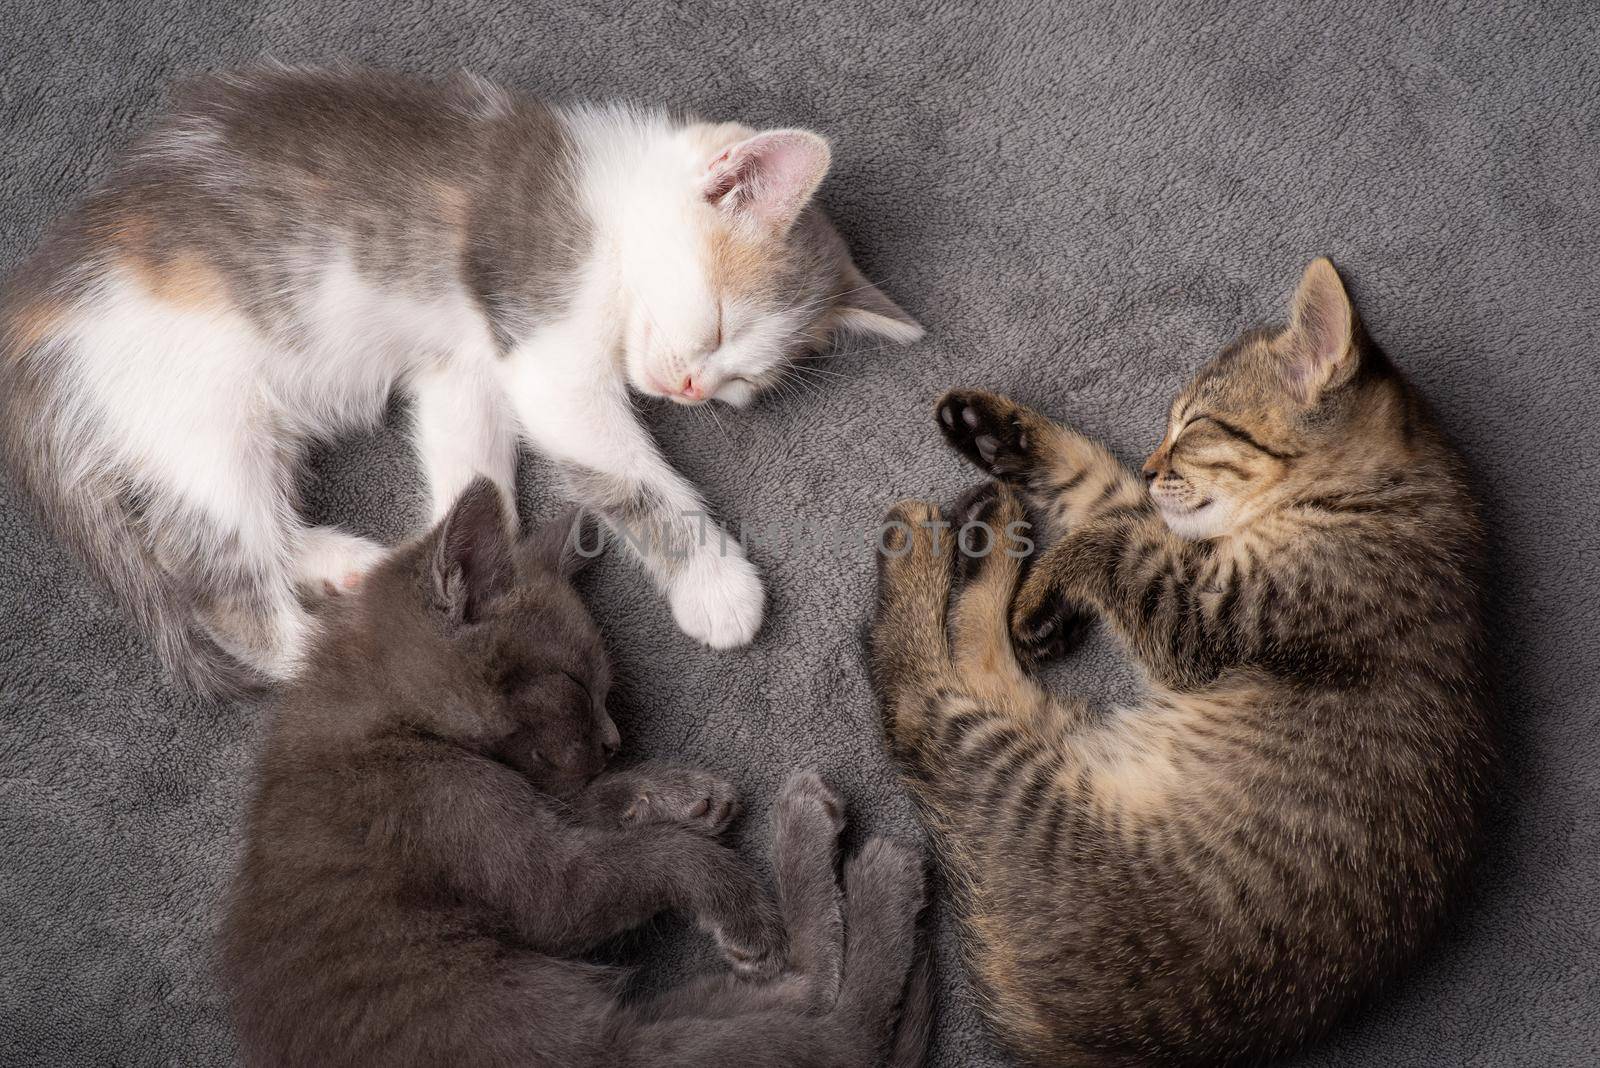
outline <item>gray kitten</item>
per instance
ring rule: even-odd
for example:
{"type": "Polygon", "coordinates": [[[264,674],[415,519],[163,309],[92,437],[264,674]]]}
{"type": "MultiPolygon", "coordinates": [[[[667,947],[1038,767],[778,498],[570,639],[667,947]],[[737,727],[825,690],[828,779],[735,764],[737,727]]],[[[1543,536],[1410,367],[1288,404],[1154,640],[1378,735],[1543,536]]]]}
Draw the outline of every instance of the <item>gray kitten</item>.
{"type": "Polygon", "coordinates": [[[915,853],[875,838],[846,867],[843,908],[833,870],[843,807],[814,774],[792,776],[776,808],[776,908],[738,855],[715,839],[736,813],[732,787],[706,772],[651,765],[601,773],[620,738],[605,708],[611,673],[599,633],[567,580],[577,557],[565,522],[516,544],[506,526],[504,500],[491,482],[479,480],[432,533],[378,566],[357,596],[336,603],[304,676],[281,700],[266,744],[222,945],[245,1060],[257,1065],[656,1066],[860,1065],[921,1063],[928,1032],[927,962],[916,964],[916,922],[925,888],[915,853]],[[619,1001],[617,972],[576,958],[585,950],[668,909],[685,909],[713,934],[738,974],[716,973],[642,1004],[619,1001]]]}
{"type": "Polygon", "coordinates": [[[765,611],[761,581],[737,544],[703,528],[704,500],[661,454],[634,411],[631,392],[683,404],[747,404],[845,333],[911,341],[921,329],[863,277],[812,196],[830,166],[831,148],[817,133],[691,121],[655,109],[546,105],[467,77],[441,86],[374,72],[269,67],[199,79],[11,279],[0,307],[0,452],[59,534],[95,569],[148,631],[166,664],[209,693],[296,676],[316,636],[304,599],[347,593],[383,554],[379,545],[335,528],[307,526],[295,513],[294,472],[306,444],[377,422],[392,391],[407,395],[433,522],[479,474],[512,494],[518,438],[552,458],[579,502],[637,535],[630,541],[686,634],[718,649],[747,643],[765,611]]]}

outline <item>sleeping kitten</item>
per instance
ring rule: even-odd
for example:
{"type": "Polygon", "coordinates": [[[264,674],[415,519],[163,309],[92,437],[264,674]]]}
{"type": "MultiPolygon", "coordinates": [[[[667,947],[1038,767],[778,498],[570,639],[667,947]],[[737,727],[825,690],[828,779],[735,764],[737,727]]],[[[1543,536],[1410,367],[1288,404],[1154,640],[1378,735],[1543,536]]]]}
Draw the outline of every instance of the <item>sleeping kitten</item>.
{"type": "Polygon", "coordinates": [[[961,504],[951,522],[978,520],[1008,534],[1027,503],[1057,537],[1026,573],[1008,551],[965,562],[919,524],[940,519],[934,506],[910,501],[893,513],[913,528],[905,556],[884,559],[871,659],[891,741],[926,809],[961,893],[968,955],[997,1030],[1028,1063],[1086,1065],[1258,1063],[1317,1037],[1419,950],[1458,891],[1494,761],[1484,674],[1480,529],[1459,461],[1413,392],[1365,333],[1331,263],[1319,259],[1304,273],[1287,330],[1246,334],[1208,364],[1174,402],[1165,438],[1138,478],[1084,436],[991,393],[951,392],[937,409],[945,436],[998,482],[961,504]],[[1083,698],[1050,696],[1022,668],[1012,642],[1030,659],[1060,645],[1070,618],[1084,610],[1106,621],[1149,676],[1142,702],[1096,715],[1083,698]]]}
{"type": "Polygon", "coordinates": [[[631,407],[629,390],[686,404],[748,404],[800,360],[849,333],[909,342],[922,330],[860,274],[811,196],[829,168],[829,144],[815,133],[679,120],[650,109],[545,106],[469,78],[438,87],[383,74],[268,68],[204,78],[15,275],[0,313],[0,451],[51,522],[150,630],[162,659],[205,692],[296,675],[312,636],[301,598],[347,591],[383,554],[377,543],[297,519],[291,486],[304,444],[377,421],[396,387],[413,401],[413,434],[435,521],[476,474],[488,475],[512,499],[516,439],[522,435],[559,464],[576,499],[633,532],[635,546],[686,634],[720,649],[750,642],[763,618],[762,584],[736,543],[702,527],[703,499],[663,458],[631,407]]]}
{"type": "Polygon", "coordinates": [[[650,765],[600,774],[620,739],[605,707],[611,672],[598,631],[566,579],[577,559],[566,522],[514,543],[498,489],[480,479],[432,533],[377,566],[356,595],[330,606],[326,632],[277,709],[260,762],[242,862],[224,929],[223,958],[246,1062],[255,1065],[518,1066],[553,1068],[677,1065],[695,1068],[748,1066],[920,1064],[927,1038],[929,987],[924,960],[907,989],[923,892],[921,864],[912,852],[875,838],[846,867],[843,915],[834,870],[842,805],[814,774],[791,777],[776,809],[776,909],[738,855],[715,840],[736,812],[732,787],[706,772],[650,765]],[[582,952],[668,908],[688,910],[718,941],[741,978],[717,973],[643,1003],[619,1003],[617,972],[576,959],[582,952]],[[903,997],[906,1023],[890,1043],[903,997]]]}

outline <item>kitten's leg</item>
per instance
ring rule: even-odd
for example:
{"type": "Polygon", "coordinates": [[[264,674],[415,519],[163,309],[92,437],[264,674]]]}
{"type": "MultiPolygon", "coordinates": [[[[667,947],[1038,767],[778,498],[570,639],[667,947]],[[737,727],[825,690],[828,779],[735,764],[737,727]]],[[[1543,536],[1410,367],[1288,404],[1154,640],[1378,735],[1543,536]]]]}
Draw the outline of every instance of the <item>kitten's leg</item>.
{"type": "Polygon", "coordinates": [[[774,845],[778,903],[789,937],[788,969],[800,978],[808,991],[806,1000],[812,1008],[822,1011],[833,1004],[838,994],[843,965],[844,933],[835,868],[838,838],[844,824],[842,802],[815,773],[803,772],[791,775],[778,802],[774,845]]]}
{"type": "Polygon", "coordinates": [[[516,433],[501,384],[490,369],[466,353],[420,373],[407,387],[413,399],[412,430],[413,444],[423,470],[429,501],[429,525],[439,522],[469,483],[481,474],[499,485],[513,521],[515,517],[516,433]]]}
{"type": "Polygon", "coordinates": [[[943,719],[947,695],[960,691],[947,639],[945,618],[954,569],[955,541],[941,512],[932,504],[915,500],[898,503],[886,516],[878,564],[879,577],[878,604],[868,640],[869,664],[873,685],[882,706],[888,740],[895,755],[916,767],[926,738],[934,734],[943,719]]]}
{"type": "Polygon", "coordinates": [[[1032,642],[1058,618],[1061,604],[1085,605],[1106,619],[1155,680],[1178,691],[1199,688],[1213,681],[1227,666],[1240,660],[1239,641],[1259,616],[1248,583],[1229,560],[1212,558],[1170,532],[1157,515],[1121,512],[1091,519],[1062,537],[1043,554],[1019,590],[1012,610],[1012,630],[1020,644],[1032,642]]]}
{"type": "Polygon", "coordinates": [[[1018,495],[1002,483],[988,483],[967,494],[952,510],[952,524],[963,530],[987,529],[987,543],[965,536],[959,544],[964,580],[953,595],[949,613],[949,639],[960,689],[947,695],[941,706],[945,718],[942,727],[923,744],[928,771],[918,789],[946,829],[969,828],[979,848],[997,827],[1011,826],[1018,814],[1011,807],[1013,797],[1027,799],[1041,795],[1060,772],[1068,736],[1084,726],[1088,705],[1080,698],[1059,699],[1046,692],[1022,667],[1013,652],[1009,623],[1010,606],[1023,570],[1025,548],[1024,513],[1018,495]]]}
{"type": "Polygon", "coordinates": [[[802,772],[790,777],[777,806],[774,847],[779,907],[788,935],[787,963],[783,977],[761,985],[742,982],[724,974],[704,976],[668,991],[636,1008],[640,1018],[655,1021],[684,1017],[719,1018],[779,1008],[795,1012],[826,1012],[837,998],[843,967],[844,933],[835,865],[838,836],[843,825],[843,803],[814,773],[802,772]]]}
{"type": "Polygon", "coordinates": [[[1093,517],[1122,510],[1147,511],[1152,510],[1141,483],[1104,446],[1013,401],[986,391],[949,391],[938,403],[937,420],[947,441],[982,470],[1017,487],[1053,530],[1065,532],[1093,517]]]}
{"type": "Polygon", "coordinates": [[[507,768],[464,761],[407,768],[406,811],[394,815],[414,838],[408,845],[422,863],[431,863],[465,895],[501,909],[529,946],[560,955],[578,954],[667,910],[682,909],[694,915],[742,972],[767,975],[781,964],[784,939],[776,908],[749,867],[737,853],[701,833],[670,824],[606,827],[562,818],[507,768]],[[461,819],[439,819],[439,812],[462,813],[461,819]]]}
{"type": "Polygon", "coordinates": [[[634,767],[606,772],[589,785],[571,804],[584,821],[606,827],[672,825],[714,837],[726,829],[740,812],[735,790],[730,782],[709,772],[648,761],[634,767]]]}
{"type": "Polygon", "coordinates": [[[298,671],[314,632],[314,624],[294,593],[292,575],[298,527],[291,500],[292,448],[258,438],[259,430],[232,424],[221,426],[196,457],[149,455],[144,462],[154,473],[139,506],[139,520],[156,559],[167,573],[185,586],[197,618],[219,648],[271,681],[292,678],[298,671]]]}
{"type": "Polygon", "coordinates": [[[677,623],[688,635],[715,648],[731,648],[750,643],[762,622],[764,595],[758,575],[738,543],[707,517],[706,504],[691,484],[672,469],[634,413],[623,384],[591,367],[586,373],[567,365],[552,366],[548,357],[512,355],[509,394],[526,434],[541,450],[561,464],[575,500],[602,515],[645,566],[656,585],[666,593],[677,623]]]}
{"type": "MultiPolygon", "coordinates": [[[[742,1068],[785,1068],[797,1064],[827,1065],[831,1068],[867,1068],[883,1064],[907,988],[907,975],[917,955],[917,916],[926,900],[921,861],[913,851],[874,838],[847,864],[846,949],[841,991],[831,1011],[819,1014],[790,1004],[762,1008],[763,988],[740,990],[725,983],[703,983],[654,1005],[655,1010],[633,1018],[618,1032],[612,1063],[622,1066],[738,1065],[742,1068]],[[728,1012],[727,997],[743,1011],[728,1012]]],[[[914,1057],[919,1050],[913,1039],[894,1046],[895,1053],[914,1057]]],[[[916,1060],[895,1060],[892,1068],[912,1068],[916,1060]]]]}
{"type": "Polygon", "coordinates": [[[843,984],[833,1016],[839,1024],[854,1031],[873,1051],[872,1063],[879,1063],[890,1047],[897,1015],[907,989],[907,979],[918,955],[918,916],[927,900],[922,858],[915,851],[875,837],[846,865],[846,953],[843,984]]]}
{"type": "Polygon", "coordinates": [[[974,697],[1010,708],[1021,718],[1028,719],[1050,702],[1044,691],[1028,676],[1014,654],[1008,622],[1011,605],[1025,561],[1033,546],[1026,517],[1017,495],[1004,484],[990,482],[969,491],[951,510],[951,527],[957,534],[959,559],[965,579],[951,604],[949,630],[955,666],[966,688],[974,697]]]}
{"type": "MultiPolygon", "coordinates": [[[[1012,613],[1012,635],[1032,659],[1060,651],[1081,624],[1084,604],[1103,609],[1105,582],[1089,583],[1094,589],[1073,597],[1074,576],[1085,570],[1082,549],[1087,545],[1100,546],[1090,571],[1121,568],[1126,562],[1107,558],[1120,545],[1134,552],[1140,565],[1154,554],[1178,563],[1188,552],[1161,522],[1137,478],[1097,443],[1003,397],[980,391],[951,391],[938,403],[938,422],[948,441],[976,464],[1024,492],[1033,508],[1060,534],[1060,540],[1039,556],[1017,594],[1012,613]],[[1077,536],[1091,527],[1104,528],[1107,533],[1077,536]]],[[[1112,623],[1124,631],[1125,613],[1112,612],[1112,623]]],[[[1139,598],[1155,596],[1141,585],[1139,598]]],[[[1162,578],[1152,570],[1150,581],[1162,578]]]]}

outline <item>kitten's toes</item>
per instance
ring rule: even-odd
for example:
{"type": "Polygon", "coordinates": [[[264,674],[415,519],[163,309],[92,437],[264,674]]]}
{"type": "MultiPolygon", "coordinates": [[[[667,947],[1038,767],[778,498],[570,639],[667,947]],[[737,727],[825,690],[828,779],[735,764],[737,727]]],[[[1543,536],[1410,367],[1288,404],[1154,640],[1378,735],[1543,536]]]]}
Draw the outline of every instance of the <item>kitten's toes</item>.
{"type": "Polygon", "coordinates": [[[722,834],[738,815],[740,810],[735,789],[732,784],[710,773],[683,768],[673,776],[652,781],[624,811],[622,818],[626,824],[670,823],[710,836],[722,834]]]}
{"type": "Polygon", "coordinates": [[[786,959],[786,939],[781,921],[769,902],[745,916],[737,930],[731,925],[714,928],[712,932],[715,941],[736,974],[749,979],[764,980],[775,978],[781,971],[786,959]]]}
{"type": "Polygon", "coordinates": [[[801,771],[791,775],[784,786],[779,803],[781,816],[786,820],[793,818],[809,819],[816,818],[825,821],[831,837],[836,837],[843,831],[845,820],[845,808],[841,799],[815,772],[801,771]]]}
{"type": "Polygon", "coordinates": [[[330,527],[311,527],[302,533],[295,563],[296,584],[311,598],[328,598],[348,595],[357,591],[365,577],[386,555],[388,549],[379,543],[330,527]]]}
{"type": "Polygon", "coordinates": [[[1091,615],[1075,605],[1057,599],[1042,603],[1028,610],[1019,605],[1012,615],[1011,628],[1013,644],[1019,656],[1028,664],[1040,663],[1066,655],[1083,643],[1093,622],[1091,615]]]}
{"type": "Polygon", "coordinates": [[[945,516],[957,545],[956,564],[956,576],[958,584],[964,585],[974,577],[986,557],[998,548],[996,522],[1000,501],[1000,484],[991,480],[979,484],[964,492],[946,511],[945,516]]]}
{"type": "Polygon", "coordinates": [[[997,477],[1008,478],[1023,475],[1032,462],[1032,440],[1024,423],[1023,410],[1011,401],[983,391],[956,390],[946,393],[937,404],[937,417],[941,431],[948,442],[981,469],[997,477]]]}
{"type": "Polygon", "coordinates": [[[694,556],[674,579],[669,592],[669,602],[676,622],[687,635],[713,648],[730,649],[750,644],[761,626],[764,608],[764,592],[756,569],[743,556],[719,554],[713,551],[694,556]]]}

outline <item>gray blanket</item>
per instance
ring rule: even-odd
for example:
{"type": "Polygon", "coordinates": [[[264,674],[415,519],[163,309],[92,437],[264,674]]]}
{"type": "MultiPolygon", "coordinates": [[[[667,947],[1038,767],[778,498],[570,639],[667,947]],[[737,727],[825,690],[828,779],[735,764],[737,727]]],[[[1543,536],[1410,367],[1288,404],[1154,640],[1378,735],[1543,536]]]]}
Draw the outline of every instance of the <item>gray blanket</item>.
{"type": "MultiPolygon", "coordinates": [[[[12,265],[159,107],[170,77],[271,55],[296,62],[341,57],[437,75],[462,66],[539,94],[662,101],[759,124],[811,124],[835,138],[837,166],[822,195],[866,270],[931,329],[921,345],[842,354],[812,389],[735,414],[660,411],[655,426],[670,454],[727,518],[759,525],[798,514],[863,531],[898,495],[952,496],[974,476],[938,443],[929,408],[946,386],[972,383],[1012,391],[1137,458],[1158,439],[1169,394],[1200,361],[1241,326],[1276,316],[1305,261],[1326,252],[1341,266],[1374,333],[1429,396],[1476,471],[1498,562],[1492,593],[1510,772],[1475,886],[1446,937],[1412,975],[1299,1064],[1579,1065],[1600,1063],[1600,744],[1596,733],[1600,347],[1600,109],[1597,16],[1584,2],[1514,15],[1474,2],[1435,8],[1372,0],[1330,5],[1093,2],[953,4],[556,4],[539,11],[492,0],[126,4],[15,0],[0,21],[0,265],[12,265]]],[[[6,489],[0,514],[0,1064],[214,1065],[232,1061],[233,1042],[210,967],[210,940],[232,863],[260,708],[205,705],[166,686],[138,637],[6,489]]],[[[675,756],[727,771],[752,800],[740,843],[755,856],[765,851],[768,800],[788,768],[813,765],[843,789],[859,830],[919,836],[913,813],[882,754],[857,640],[874,588],[871,556],[763,542],[752,553],[771,583],[770,620],[753,649],[719,654],[693,647],[621,554],[601,563],[586,582],[623,674],[617,717],[632,752],[675,756]]],[[[393,413],[385,430],[318,455],[307,478],[313,511],[392,541],[420,521],[420,495],[393,413]]],[[[945,924],[940,948],[941,1018],[935,1065],[1005,1065],[982,1033],[945,924]]],[[[701,958],[702,946],[679,924],[663,923],[614,952],[651,962],[643,982],[664,982],[701,958]]],[[[1114,693],[1130,684],[1118,652],[1103,639],[1053,675],[1054,684],[1114,693]]],[[[523,467],[525,513],[553,512],[548,469],[531,459],[523,467]]]]}

